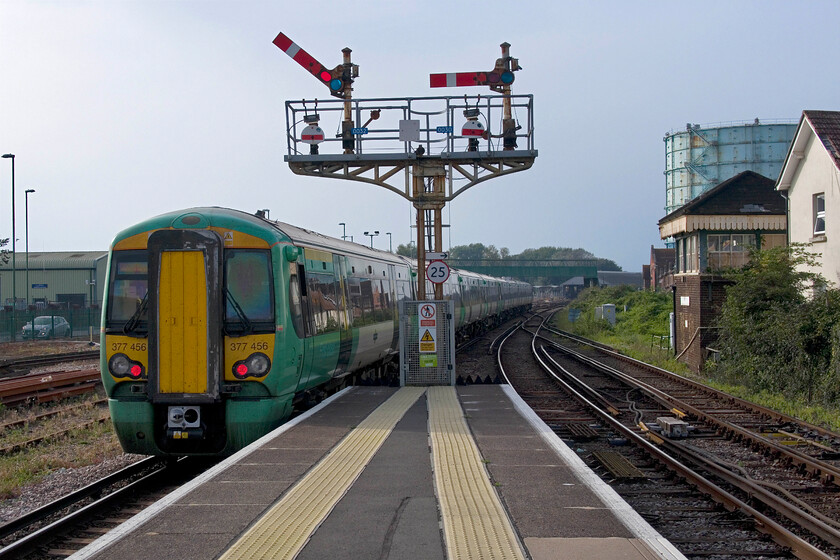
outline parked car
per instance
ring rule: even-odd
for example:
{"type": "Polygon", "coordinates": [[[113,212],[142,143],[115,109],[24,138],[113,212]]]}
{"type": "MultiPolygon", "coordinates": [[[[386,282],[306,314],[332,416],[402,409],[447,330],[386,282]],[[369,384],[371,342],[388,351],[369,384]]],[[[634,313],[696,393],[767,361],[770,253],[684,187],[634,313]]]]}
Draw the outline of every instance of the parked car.
{"type": "Polygon", "coordinates": [[[56,337],[68,337],[71,333],[71,328],[66,319],[60,316],[39,316],[34,318],[34,335],[33,332],[33,322],[28,322],[23,326],[22,331],[24,339],[30,339],[35,338],[40,339],[44,339],[56,337]]]}

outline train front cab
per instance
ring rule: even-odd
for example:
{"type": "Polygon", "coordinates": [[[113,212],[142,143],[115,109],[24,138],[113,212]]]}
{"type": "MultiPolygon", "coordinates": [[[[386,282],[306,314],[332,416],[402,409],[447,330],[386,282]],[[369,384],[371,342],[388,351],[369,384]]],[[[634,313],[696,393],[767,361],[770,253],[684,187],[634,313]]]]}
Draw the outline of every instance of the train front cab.
{"type": "Polygon", "coordinates": [[[152,455],[229,454],[278,425],[291,411],[291,392],[282,395],[283,377],[289,374],[278,367],[272,372],[272,361],[276,361],[275,306],[271,252],[266,241],[228,229],[217,231],[210,229],[163,229],[134,236],[116,244],[109,263],[108,298],[104,313],[103,375],[115,430],[125,451],[152,455]],[[265,380],[271,374],[271,387],[265,380]]]}

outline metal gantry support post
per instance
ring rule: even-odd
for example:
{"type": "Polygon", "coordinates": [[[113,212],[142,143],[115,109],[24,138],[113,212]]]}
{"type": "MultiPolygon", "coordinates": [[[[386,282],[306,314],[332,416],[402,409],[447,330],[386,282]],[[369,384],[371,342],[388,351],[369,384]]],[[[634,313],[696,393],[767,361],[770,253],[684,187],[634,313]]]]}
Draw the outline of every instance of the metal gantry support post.
{"type": "MultiPolygon", "coordinates": [[[[428,224],[433,230],[434,252],[443,252],[442,227],[442,211],[445,205],[445,198],[446,170],[444,165],[439,162],[419,162],[413,166],[413,190],[411,200],[417,212],[417,238],[418,288],[417,299],[421,301],[426,299],[426,280],[425,276],[426,260],[426,228],[425,217],[426,211],[432,211],[432,224],[428,224]],[[432,191],[426,192],[426,178],[432,178],[432,191]]],[[[443,284],[435,284],[435,290],[434,299],[439,300],[443,299],[443,284]]]]}

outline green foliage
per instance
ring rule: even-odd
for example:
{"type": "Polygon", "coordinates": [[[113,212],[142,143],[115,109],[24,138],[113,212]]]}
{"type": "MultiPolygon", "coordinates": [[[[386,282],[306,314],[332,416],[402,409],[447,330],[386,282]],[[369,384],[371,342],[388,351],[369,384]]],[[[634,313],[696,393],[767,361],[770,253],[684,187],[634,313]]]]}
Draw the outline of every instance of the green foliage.
{"type": "Polygon", "coordinates": [[[727,276],[735,282],[728,287],[718,323],[720,330],[718,346],[721,351],[721,361],[713,371],[719,380],[743,384],[755,392],[770,391],[794,398],[803,398],[808,404],[817,401],[829,403],[837,401],[840,363],[840,292],[829,286],[820,275],[807,271],[814,263],[814,257],[802,244],[754,252],[750,263],[742,269],[730,271],[727,276]]]}
{"type": "Polygon", "coordinates": [[[480,243],[471,243],[473,244],[455,246],[450,249],[449,254],[450,258],[455,259],[473,260],[500,259],[501,255],[499,251],[494,245],[486,246],[480,243]]]}
{"type": "Polygon", "coordinates": [[[574,323],[568,322],[568,314],[557,315],[558,327],[612,346],[627,355],[677,373],[688,374],[689,370],[684,363],[676,361],[668,345],[667,335],[669,331],[669,315],[673,308],[673,301],[670,293],[658,293],[643,291],[627,286],[603,288],[594,287],[586,289],[569,306],[581,310],[580,316],[574,323]],[[595,319],[594,307],[605,303],[612,303],[616,305],[616,324],[613,328],[607,321],[595,319]]]}
{"type": "Polygon", "coordinates": [[[669,315],[673,307],[671,294],[641,291],[631,286],[602,287],[594,287],[584,290],[570,306],[581,310],[581,316],[574,324],[574,332],[586,336],[602,332],[617,330],[638,335],[648,339],[653,335],[666,335],[669,331],[669,315]],[[614,329],[606,320],[595,320],[595,307],[609,303],[616,305],[616,325],[614,329]]]}
{"type": "Polygon", "coordinates": [[[399,244],[396,253],[399,255],[404,256],[410,258],[416,258],[417,254],[417,250],[416,246],[414,242],[410,242],[407,244],[399,244]]]}

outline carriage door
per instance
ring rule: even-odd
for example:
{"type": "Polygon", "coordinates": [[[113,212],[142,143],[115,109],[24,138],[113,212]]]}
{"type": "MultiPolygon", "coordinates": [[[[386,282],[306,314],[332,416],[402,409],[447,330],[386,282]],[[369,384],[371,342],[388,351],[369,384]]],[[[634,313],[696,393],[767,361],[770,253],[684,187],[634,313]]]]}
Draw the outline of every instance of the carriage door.
{"type": "Polygon", "coordinates": [[[351,311],[348,304],[349,300],[347,280],[347,262],[345,257],[333,254],[333,261],[334,269],[337,280],[337,297],[339,316],[340,342],[339,353],[336,371],[336,376],[341,376],[346,372],[352,355],[353,346],[352,333],[352,324],[351,311]]]}
{"type": "Polygon", "coordinates": [[[149,241],[150,310],[150,377],[149,389],[153,400],[157,402],[212,402],[218,398],[221,375],[221,240],[216,233],[205,230],[160,230],[150,236],[149,241]]]}

